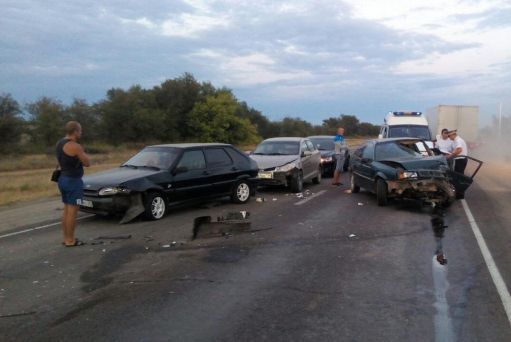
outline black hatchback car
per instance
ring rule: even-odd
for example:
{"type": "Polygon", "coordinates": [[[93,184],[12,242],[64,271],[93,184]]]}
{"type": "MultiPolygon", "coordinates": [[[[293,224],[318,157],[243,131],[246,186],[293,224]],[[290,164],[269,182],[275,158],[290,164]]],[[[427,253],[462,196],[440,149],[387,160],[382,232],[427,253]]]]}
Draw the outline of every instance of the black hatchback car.
{"type": "Polygon", "coordinates": [[[119,167],[84,177],[84,196],[80,208],[83,211],[101,214],[125,213],[122,223],[127,222],[141,214],[152,220],[160,219],[167,213],[169,205],[206,198],[230,196],[234,203],[246,203],[254,192],[253,180],[258,174],[257,164],[242,152],[229,144],[166,144],[146,147],[119,167]]]}

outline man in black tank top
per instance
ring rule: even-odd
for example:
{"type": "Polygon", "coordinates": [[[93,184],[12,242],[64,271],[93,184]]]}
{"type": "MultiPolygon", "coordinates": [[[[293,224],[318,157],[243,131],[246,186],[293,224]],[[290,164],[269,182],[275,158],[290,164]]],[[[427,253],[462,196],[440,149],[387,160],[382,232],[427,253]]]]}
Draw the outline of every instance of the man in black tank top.
{"type": "Polygon", "coordinates": [[[79,123],[75,121],[70,121],[65,125],[66,136],[57,142],[56,149],[56,157],[61,170],[61,174],[58,181],[59,190],[60,190],[64,207],[62,218],[62,222],[63,244],[67,247],[80,246],[85,243],[75,238],[74,234],[77,214],[83,195],[83,183],[82,179],[84,166],[86,167],[90,166],[89,158],[85,153],[82,146],[76,142],[81,136],[82,131],[79,123]]]}

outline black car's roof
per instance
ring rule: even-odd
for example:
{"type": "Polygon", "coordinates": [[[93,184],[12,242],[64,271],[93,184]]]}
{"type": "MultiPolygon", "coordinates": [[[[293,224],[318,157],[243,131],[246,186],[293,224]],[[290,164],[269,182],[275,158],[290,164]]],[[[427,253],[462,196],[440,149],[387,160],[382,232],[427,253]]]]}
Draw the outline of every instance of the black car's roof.
{"type": "Polygon", "coordinates": [[[406,141],[423,141],[423,139],[411,137],[401,137],[397,138],[388,138],[374,139],[370,139],[365,142],[368,142],[380,143],[387,142],[406,141]]]}
{"type": "Polygon", "coordinates": [[[177,144],[166,144],[152,145],[147,147],[160,147],[179,148],[184,149],[188,148],[201,147],[213,147],[217,146],[220,147],[231,146],[233,145],[222,143],[181,143],[177,144]]]}

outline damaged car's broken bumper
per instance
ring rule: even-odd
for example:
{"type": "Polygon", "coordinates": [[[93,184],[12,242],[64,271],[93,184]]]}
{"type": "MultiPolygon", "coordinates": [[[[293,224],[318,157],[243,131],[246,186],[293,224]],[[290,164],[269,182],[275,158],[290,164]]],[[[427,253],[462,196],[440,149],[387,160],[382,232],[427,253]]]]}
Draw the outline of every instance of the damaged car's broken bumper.
{"type": "Polygon", "coordinates": [[[387,181],[388,189],[388,193],[390,197],[398,197],[416,199],[421,199],[427,202],[435,203],[444,202],[452,202],[456,197],[456,192],[454,186],[445,178],[420,178],[416,179],[394,180],[387,181]]]}

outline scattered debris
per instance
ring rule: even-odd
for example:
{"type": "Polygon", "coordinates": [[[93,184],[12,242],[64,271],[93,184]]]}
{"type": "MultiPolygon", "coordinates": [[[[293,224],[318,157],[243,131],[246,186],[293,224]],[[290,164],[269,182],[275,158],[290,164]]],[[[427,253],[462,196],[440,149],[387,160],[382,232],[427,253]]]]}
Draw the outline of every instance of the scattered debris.
{"type": "Polygon", "coordinates": [[[275,201],[279,200],[276,198],[271,199],[274,201],[275,201]]]}
{"type": "Polygon", "coordinates": [[[129,235],[113,236],[100,236],[94,239],[95,240],[116,240],[131,239],[132,235],[130,233],[129,235]]]}
{"type": "Polygon", "coordinates": [[[352,190],[350,189],[346,189],[348,190],[344,190],[344,194],[345,193],[351,194],[352,192],[352,190]]]}
{"type": "Polygon", "coordinates": [[[193,239],[201,237],[226,236],[224,235],[236,232],[242,232],[249,231],[251,227],[251,221],[247,219],[250,215],[250,213],[246,211],[241,211],[237,212],[232,212],[228,213],[224,216],[217,217],[217,222],[212,222],[211,216],[203,216],[195,218],[193,229],[193,239]]]}
{"type": "Polygon", "coordinates": [[[359,202],[358,201],[358,206],[363,206],[364,204],[365,203],[359,202]]]}
{"type": "Polygon", "coordinates": [[[162,248],[170,248],[170,245],[168,244],[164,244],[166,245],[162,245],[162,248]]]}
{"type": "Polygon", "coordinates": [[[102,252],[105,253],[106,251],[106,249],[102,249],[102,252]]]}
{"type": "Polygon", "coordinates": [[[38,284],[40,282],[36,280],[31,283],[35,284],[38,284]]]}
{"type": "Polygon", "coordinates": [[[351,234],[350,233],[349,238],[353,238],[357,236],[355,234],[351,234]]]}
{"type": "Polygon", "coordinates": [[[256,202],[264,202],[267,200],[265,198],[259,197],[256,199],[256,202]]]}
{"type": "Polygon", "coordinates": [[[303,193],[296,193],[296,197],[299,198],[303,198],[304,197],[303,193]]]}

